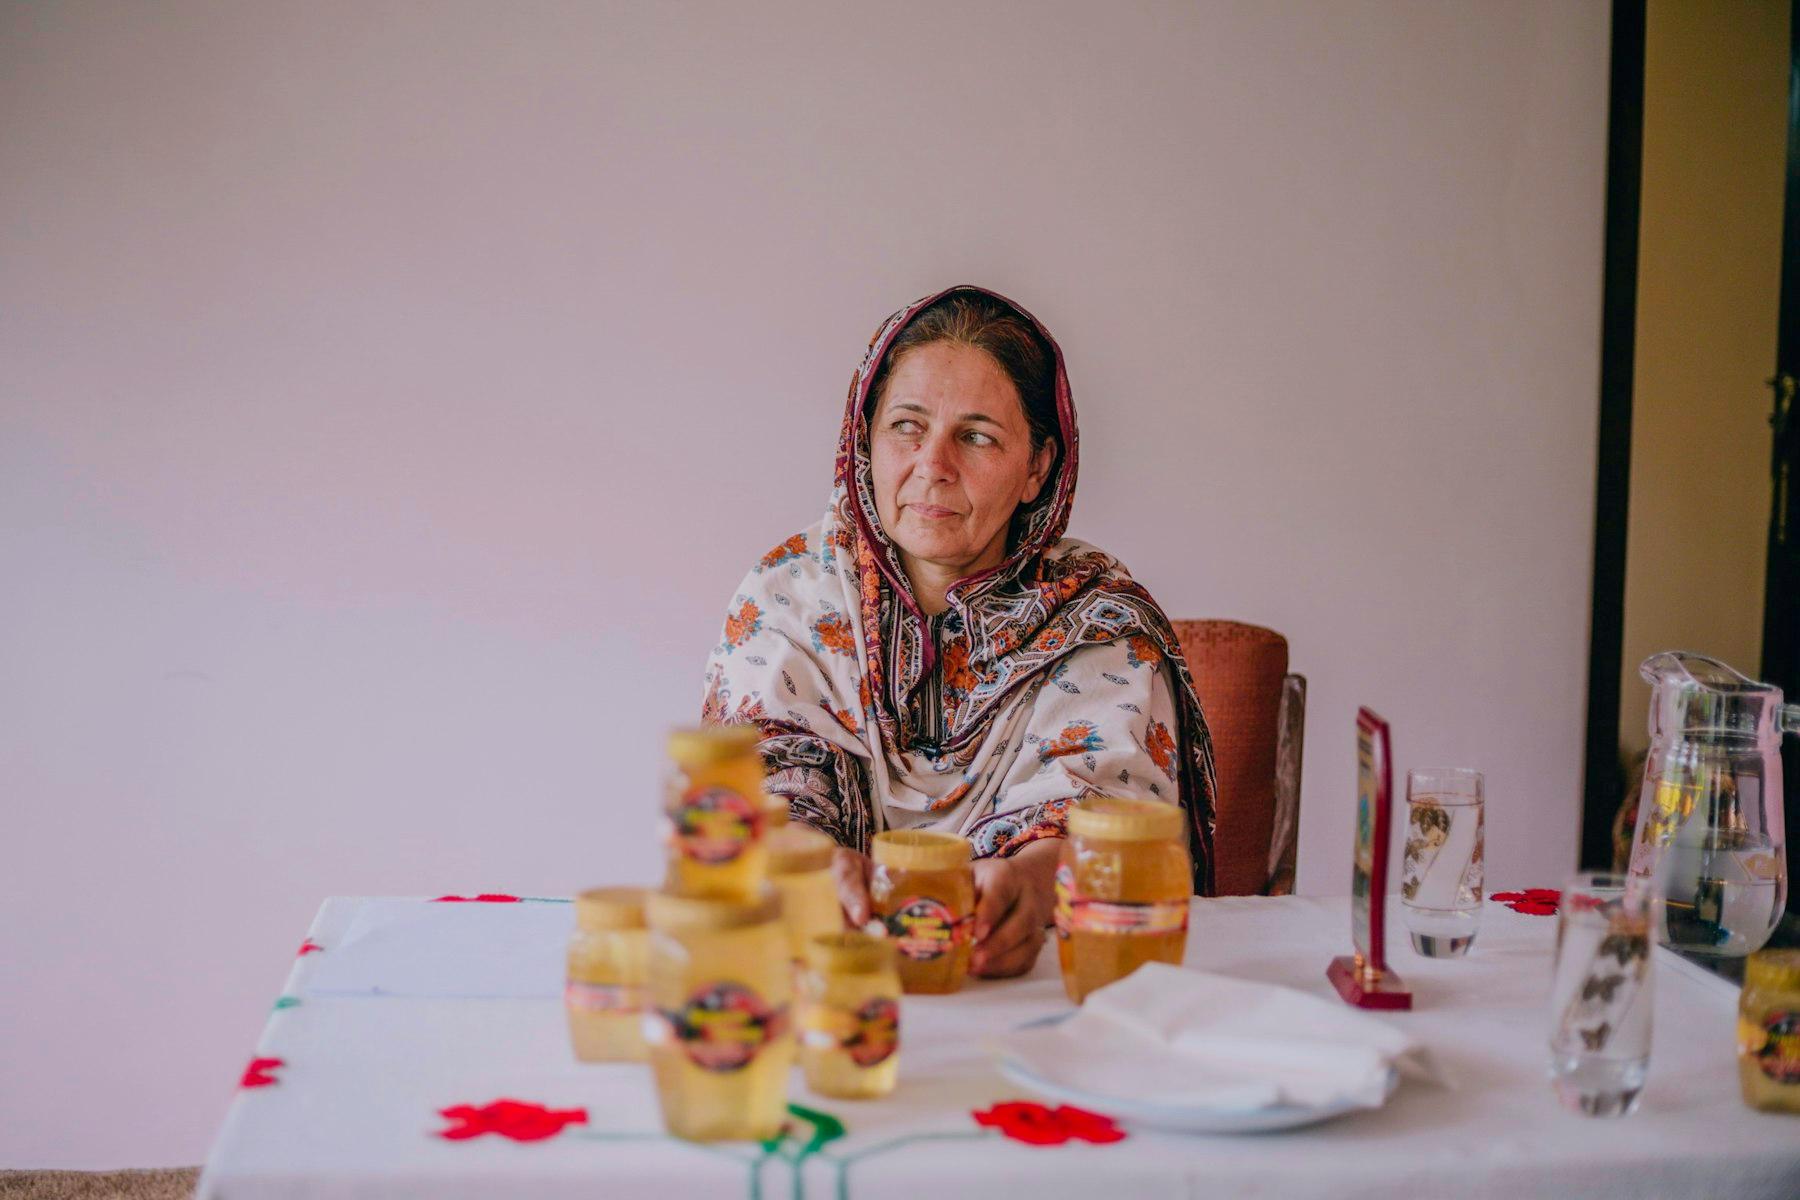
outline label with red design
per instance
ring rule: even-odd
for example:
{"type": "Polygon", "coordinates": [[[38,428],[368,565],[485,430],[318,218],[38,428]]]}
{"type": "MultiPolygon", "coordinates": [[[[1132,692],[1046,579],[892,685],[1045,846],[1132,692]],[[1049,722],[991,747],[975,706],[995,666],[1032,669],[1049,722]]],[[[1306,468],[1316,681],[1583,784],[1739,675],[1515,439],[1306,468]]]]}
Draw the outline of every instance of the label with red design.
{"type": "Polygon", "coordinates": [[[874,997],[856,1009],[819,1005],[805,1010],[802,1017],[803,1041],[812,1048],[844,1051],[856,1066],[867,1069],[880,1065],[893,1055],[898,1047],[899,1003],[893,997],[874,997]]]}
{"type": "Polygon", "coordinates": [[[647,999],[645,988],[637,985],[615,985],[595,984],[569,980],[565,988],[565,1004],[570,1011],[598,1014],[626,1015],[643,1011],[647,999]]]}
{"type": "Polygon", "coordinates": [[[1058,937],[1067,939],[1075,932],[1121,935],[1183,932],[1187,929],[1190,906],[1185,899],[1143,902],[1099,901],[1082,895],[1075,889],[1072,869],[1066,864],[1058,867],[1055,877],[1055,901],[1054,918],[1058,937]]]}
{"type": "Polygon", "coordinates": [[[650,1040],[654,1044],[671,1037],[678,1042],[689,1060],[703,1069],[720,1072],[738,1071],[750,1064],[764,1047],[786,1030],[787,1006],[773,1007],[752,990],[736,983],[725,982],[698,989],[679,1010],[661,1010],[661,1027],[650,1040]]]}
{"type": "Polygon", "coordinates": [[[704,865],[722,865],[734,861],[762,835],[764,816],[762,809],[753,799],[731,789],[713,786],[688,788],[669,813],[669,835],[678,852],[686,858],[704,865]]]}
{"type": "Polygon", "coordinates": [[[1800,1012],[1789,1010],[1776,1010],[1768,1013],[1760,1025],[1746,1021],[1746,1050],[1762,1072],[1773,1082],[1785,1086],[1800,1084],[1800,1012]]]}
{"type": "Polygon", "coordinates": [[[888,931],[895,940],[899,953],[914,961],[931,961],[949,952],[967,936],[970,918],[958,920],[947,905],[929,897],[914,897],[906,900],[884,920],[888,931]]]}

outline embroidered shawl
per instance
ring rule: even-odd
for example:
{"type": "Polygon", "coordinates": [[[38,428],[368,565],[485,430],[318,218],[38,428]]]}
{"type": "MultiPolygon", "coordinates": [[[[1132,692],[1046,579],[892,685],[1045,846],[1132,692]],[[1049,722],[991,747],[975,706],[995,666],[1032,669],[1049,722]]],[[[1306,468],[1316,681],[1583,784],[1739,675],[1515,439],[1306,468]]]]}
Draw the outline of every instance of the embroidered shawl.
{"type": "Polygon", "coordinates": [[[788,796],[792,816],[865,853],[872,835],[886,828],[940,827],[972,838],[977,856],[1009,854],[1039,838],[1064,836],[1068,806],[1086,794],[1138,795],[1180,803],[1187,809],[1197,893],[1211,894],[1215,778],[1210,734],[1169,621],[1147,591],[1109,554],[1065,536],[1079,466],[1077,423],[1061,351],[1040,322],[1020,308],[1052,349],[1061,451],[1038,498],[1015,513],[1005,561],[950,587],[947,612],[928,618],[916,602],[896,548],[883,533],[875,505],[865,407],[878,366],[895,338],[916,313],[961,287],[927,296],[894,313],[879,327],[852,379],[840,433],[833,495],[823,519],[765,553],[739,587],[706,670],[705,720],[759,724],[771,792],[788,796]]]}

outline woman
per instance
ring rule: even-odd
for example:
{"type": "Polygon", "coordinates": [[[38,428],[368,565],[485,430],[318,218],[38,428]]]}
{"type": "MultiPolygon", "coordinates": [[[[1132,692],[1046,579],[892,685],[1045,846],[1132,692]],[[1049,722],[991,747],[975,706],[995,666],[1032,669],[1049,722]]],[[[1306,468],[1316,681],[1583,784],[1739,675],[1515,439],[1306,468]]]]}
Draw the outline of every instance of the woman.
{"type": "Polygon", "coordinates": [[[1076,480],[1078,429],[1060,351],[1037,320],[985,288],[957,287],[910,304],[881,325],[852,381],[839,442],[834,493],[823,520],[768,551],[741,584],[707,669],[706,720],[759,724],[772,793],[788,796],[792,817],[835,838],[840,895],[851,923],[868,920],[869,838],[885,828],[934,828],[962,834],[974,843],[977,898],[971,968],[980,975],[1018,975],[1034,964],[1053,910],[1053,876],[1069,805],[1088,793],[1140,796],[1187,806],[1197,893],[1211,892],[1212,751],[1204,718],[1166,617],[1115,558],[1065,537],[1076,480]]]}

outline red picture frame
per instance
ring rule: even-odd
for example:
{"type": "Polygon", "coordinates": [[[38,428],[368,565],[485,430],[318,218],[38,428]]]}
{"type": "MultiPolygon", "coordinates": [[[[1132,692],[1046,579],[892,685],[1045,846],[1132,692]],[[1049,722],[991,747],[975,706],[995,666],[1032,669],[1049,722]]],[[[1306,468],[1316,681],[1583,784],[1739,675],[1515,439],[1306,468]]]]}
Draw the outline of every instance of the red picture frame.
{"type": "Polygon", "coordinates": [[[1388,966],[1385,954],[1385,913],[1392,821],[1392,767],[1390,726],[1384,719],[1365,706],[1357,714],[1358,779],[1355,834],[1352,859],[1351,930],[1356,954],[1335,958],[1326,972],[1342,998],[1354,1005],[1367,1008],[1410,1009],[1411,993],[1388,966]]]}

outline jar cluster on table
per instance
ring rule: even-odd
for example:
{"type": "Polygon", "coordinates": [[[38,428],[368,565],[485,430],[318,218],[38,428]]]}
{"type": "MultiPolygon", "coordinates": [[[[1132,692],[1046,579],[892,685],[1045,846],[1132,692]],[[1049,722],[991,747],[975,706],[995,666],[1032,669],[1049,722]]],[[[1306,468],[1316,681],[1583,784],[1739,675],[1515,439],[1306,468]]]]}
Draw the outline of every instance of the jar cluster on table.
{"type": "MultiPolygon", "coordinates": [[[[971,843],[961,836],[928,830],[887,831],[873,838],[870,892],[875,916],[866,929],[846,929],[833,872],[834,842],[810,828],[789,823],[785,798],[768,795],[754,726],[708,726],[670,734],[664,803],[665,878],[661,889],[597,888],[577,896],[565,995],[572,1049],[582,1062],[649,1063],[667,1131],[690,1140],[764,1140],[777,1136],[787,1116],[788,1080],[797,1060],[813,1093],[842,1099],[875,1098],[890,1094],[899,1079],[901,994],[957,992],[968,976],[976,902],[971,843]]],[[[1189,868],[1178,806],[1096,796],[1076,806],[1056,879],[1056,933],[1066,990],[1073,1001],[1148,961],[1181,962],[1187,924],[1189,868]]]]}

